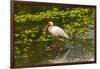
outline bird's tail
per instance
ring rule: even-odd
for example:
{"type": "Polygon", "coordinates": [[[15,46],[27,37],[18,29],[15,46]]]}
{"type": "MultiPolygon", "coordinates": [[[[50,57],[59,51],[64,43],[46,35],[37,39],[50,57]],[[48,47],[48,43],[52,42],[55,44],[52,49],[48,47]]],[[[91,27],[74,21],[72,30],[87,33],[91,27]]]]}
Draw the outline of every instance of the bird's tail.
{"type": "Polygon", "coordinates": [[[67,35],[65,35],[65,38],[69,39],[69,36],[67,35]]]}

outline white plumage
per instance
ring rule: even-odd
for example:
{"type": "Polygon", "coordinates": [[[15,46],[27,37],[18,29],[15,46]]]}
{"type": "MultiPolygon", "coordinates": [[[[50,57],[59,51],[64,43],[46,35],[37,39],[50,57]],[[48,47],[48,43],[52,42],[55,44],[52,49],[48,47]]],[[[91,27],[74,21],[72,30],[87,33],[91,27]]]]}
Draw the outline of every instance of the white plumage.
{"type": "Polygon", "coordinates": [[[61,27],[55,26],[52,24],[54,23],[50,21],[48,24],[49,24],[48,27],[48,29],[49,33],[53,35],[53,36],[60,37],[69,38],[67,34],[62,30],[64,29],[59,28],[61,27]]]}

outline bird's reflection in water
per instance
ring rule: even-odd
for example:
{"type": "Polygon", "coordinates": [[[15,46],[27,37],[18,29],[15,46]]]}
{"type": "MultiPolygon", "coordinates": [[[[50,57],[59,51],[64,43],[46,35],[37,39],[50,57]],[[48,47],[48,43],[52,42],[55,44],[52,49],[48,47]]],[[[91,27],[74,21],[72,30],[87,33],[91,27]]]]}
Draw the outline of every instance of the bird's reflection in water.
{"type": "Polygon", "coordinates": [[[63,42],[59,43],[58,42],[54,42],[47,47],[48,48],[50,48],[46,51],[49,51],[50,53],[50,51],[54,53],[50,54],[55,56],[51,56],[54,58],[48,59],[49,64],[50,63],[61,63],[68,62],[66,63],[73,62],[80,62],[89,61],[93,61],[94,59],[94,54],[92,50],[91,52],[91,50],[95,49],[90,47],[89,49],[87,49],[84,47],[84,43],[86,47],[87,45],[91,44],[91,40],[89,44],[87,41],[88,40],[81,40],[77,41],[77,39],[74,40],[67,40],[67,42],[63,42]],[[88,44],[85,44],[86,43],[88,44]]]}
{"type": "Polygon", "coordinates": [[[53,55],[55,52],[55,55],[53,59],[47,60],[51,63],[64,62],[66,61],[66,58],[68,54],[70,51],[71,46],[69,47],[66,46],[65,44],[66,44],[64,40],[60,38],[61,39],[54,39],[55,43],[54,41],[51,45],[47,46],[47,47],[46,51],[54,51],[53,55]]]}

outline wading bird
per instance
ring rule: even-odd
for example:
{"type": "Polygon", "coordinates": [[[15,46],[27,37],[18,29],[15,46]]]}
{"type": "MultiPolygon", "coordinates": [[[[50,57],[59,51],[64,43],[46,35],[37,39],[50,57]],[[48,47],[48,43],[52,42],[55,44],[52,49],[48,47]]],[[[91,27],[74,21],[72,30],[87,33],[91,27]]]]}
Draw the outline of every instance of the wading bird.
{"type": "MultiPolygon", "coordinates": [[[[44,30],[48,29],[49,33],[51,34],[58,39],[61,38],[65,39],[64,40],[65,43],[67,38],[68,39],[69,39],[68,35],[65,33],[63,29],[57,26],[54,26],[53,22],[51,21],[49,21],[47,26],[46,26],[44,30]]],[[[59,51],[57,55],[58,58],[59,56],[63,54],[60,54],[64,52],[64,50],[67,51],[69,50],[64,48],[63,50],[61,47],[61,45],[59,47],[59,44],[61,44],[60,42],[62,41],[60,41],[57,46],[59,51]]],[[[60,40],[55,40],[58,42],[60,40]]],[[[64,45],[62,46],[67,46],[65,45],[64,45]]],[[[67,55],[66,54],[66,56],[67,56],[67,55]]]]}
{"type": "Polygon", "coordinates": [[[55,26],[54,25],[52,21],[49,21],[48,24],[45,29],[48,28],[49,33],[56,37],[60,37],[67,38],[69,39],[68,35],[62,30],[64,29],[59,28],[61,27],[55,26]]]}

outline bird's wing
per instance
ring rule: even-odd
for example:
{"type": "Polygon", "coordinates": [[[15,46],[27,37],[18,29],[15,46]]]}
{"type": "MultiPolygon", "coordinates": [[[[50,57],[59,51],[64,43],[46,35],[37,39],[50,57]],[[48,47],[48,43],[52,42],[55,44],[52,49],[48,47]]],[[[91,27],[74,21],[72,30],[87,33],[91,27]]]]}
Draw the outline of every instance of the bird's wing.
{"type": "Polygon", "coordinates": [[[51,31],[51,35],[52,34],[56,36],[59,36],[68,38],[67,34],[62,30],[64,29],[61,29],[61,28],[57,26],[53,26],[51,29],[50,33],[51,31]]]}

